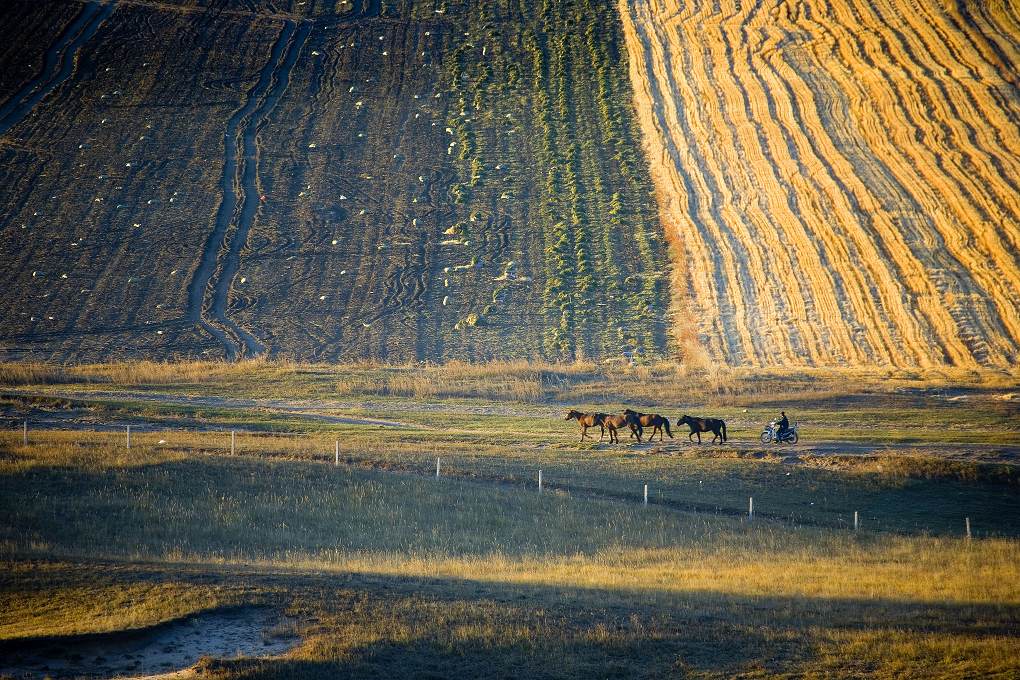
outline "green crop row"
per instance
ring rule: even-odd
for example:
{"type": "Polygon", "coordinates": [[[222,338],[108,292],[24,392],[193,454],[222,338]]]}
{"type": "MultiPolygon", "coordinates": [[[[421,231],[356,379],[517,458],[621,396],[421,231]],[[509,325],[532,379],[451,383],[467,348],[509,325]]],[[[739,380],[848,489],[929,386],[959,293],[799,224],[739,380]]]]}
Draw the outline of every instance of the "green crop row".
{"type": "MultiPolygon", "coordinates": [[[[663,354],[666,334],[656,330],[656,318],[666,306],[665,292],[658,283],[667,264],[655,234],[659,228],[650,181],[640,150],[626,64],[621,58],[622,29],[614,8],[591,0],[544,0],[536,5],[522,0],[499,0],[464,9],[458,16],[456,31],[464,36],[444,61],[445,81],[453,100],[446,119],[450,159],[458,176],[451,189],[459,216],[477,211],[485,215],[504,214],[506,202],[527,194],[527,223],[515,222],[514,251],[501,254],[501,262],[474,250],[482,260],[502,267],[509,261],[530,261],[541,295],[543,349],[549,358],[562,359],[628,353],[646,357],[663,354]]],[[[469,311],[480,323],[458,323],[462,329],[476,328],[513,289],[495,275],[491,295],[474,301],[469,311]]],[[[496,240],[480,232],[493,222],[479,220],[461,237],[480,249],[496,240]]]]}

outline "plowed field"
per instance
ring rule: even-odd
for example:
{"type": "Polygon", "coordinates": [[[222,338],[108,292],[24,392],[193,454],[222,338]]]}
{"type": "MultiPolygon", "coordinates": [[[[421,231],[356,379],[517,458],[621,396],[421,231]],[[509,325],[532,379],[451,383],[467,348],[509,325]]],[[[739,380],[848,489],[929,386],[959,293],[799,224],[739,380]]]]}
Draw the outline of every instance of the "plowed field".
{"type": "Polygon", "coordinates": [[[1020,91],[1020,13],[1010,1],[933,3],[892,0],[722,1],[620,0],[637,102],[667,232],[675,241],[674,302],[684,351],[739,365],[808,365],[1010,366],[1020,352],[1020,91]]]}
{"type": "Polygon", "coordinates": [[[599,2],[306,1],[72,2],[14,0],[0,7],[0,258],[0,355],[74,361],[140,355],[162,358],[269,355],[324,359],[443,360],[511,357],[590,358],[663,355],[667,347],[668,261],[630,89],[622,26],[615,8],[599,2]]]}

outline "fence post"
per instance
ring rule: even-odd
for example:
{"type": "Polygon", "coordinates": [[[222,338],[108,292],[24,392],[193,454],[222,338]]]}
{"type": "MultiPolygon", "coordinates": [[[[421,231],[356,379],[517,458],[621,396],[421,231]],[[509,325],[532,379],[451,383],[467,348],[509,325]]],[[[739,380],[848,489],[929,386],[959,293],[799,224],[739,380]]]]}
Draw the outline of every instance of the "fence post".
{"type": "Polygon", "coordinates": [[[440,459],[441,458],[437,457],[436,464],[436,477],[439,478],[440,474],[440,459]]]}
{"type": "Polygon", "coordinates": [[[754,510],[753,497],[749,497],[749,505],[748,518],[753,520],[754,510]]]}
{"type": "Polygon", "coordinates": [[[28,430],[28,423],[27,418],[23,424],[23,445],[26,446],[28,445],[28,438],[27,434],[28,430]]]}
{"type": "Polygon", "coordinates": [[[969,517],[966,517],[965,520],[966,533],[966,537],[969,541],[971,538],[971,530],[970,521],[969,517]]]}
{"type": "Polygon", "coordinates": [[[129,449],[131,448],[131,426],[127,424],[126,429],[126,448],[129,449]]]}
{"type": "Polygon", "coordinates": [[[648,485],[644,484],[643,502],[644,506],[648,506],[648,485]]]}
{"type": "Polygon", "coordinates": [[[231,455],[233,456],[235,453],[235,441],[236,433],[233,429],[231,432],[231,455]]]}
{"type": "Polygon", "coordinates": [[[858,511],[854,510],[854,530],[857,531],[859,527],[859,522],[858,511]]]}
{"type": "Polygon", "coordinates": [[[542,472],[541,468],[538,472],[538,492],[541,493],[542,491],[542,472]]]}
{"type": "Polygon", "coordinates": [[[335,443],[335,466],[339,466],[339,442],[338,439],[335,443]]]}

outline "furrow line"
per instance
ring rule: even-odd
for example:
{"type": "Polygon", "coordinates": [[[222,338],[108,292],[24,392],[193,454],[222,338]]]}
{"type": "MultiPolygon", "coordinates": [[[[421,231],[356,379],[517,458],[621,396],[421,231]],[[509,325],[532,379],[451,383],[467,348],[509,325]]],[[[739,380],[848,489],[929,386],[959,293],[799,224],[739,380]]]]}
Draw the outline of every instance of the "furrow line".
{"type": "MultiPolygon", "coordinates": [[[[931,328],[913,343],[927,362],[939,361],[940,357],[924,350],[925,344],[930,346],[933,338],[940,338],[949,354],[946,359],[951,363],[967,362],[969,352],[955,333],[955,324],[946,312],[941,300],[942,294],[930,277],[931,262],[938,256],[926,243],[922,235],[903,233],[912,224],[900,218],[904,206],[910,206],[909,194],[890,172],[887,159],[874,152],[874,146],[863,145],[855,138],[838,139],[838,151],[822,137],[809,137],[809,143],[822,145],[825,149],[818,154],[820,158],[839,158],[849,163],[847,181],[860,205],[858,216],[866,218],[859,223],[870,222],[875,232],[874,245],[882,244],[901,272],[900,277],[907,284],[909,292],[905,305],[894,317],[900,325],[912,318],[931,324],[931,328]]],[[[790,84],[788,93],[797,117],[816,109],[814,88],[803,80],[795,67],[781,58],[773,68],[789,72],[785,79],[790,84]],[[804,99],[812,106],[802,106],[796,102],[796,92],[804,92],[804,99]]]]}
{"type": "MultiPolygon", "coordinates": [[[[943,332],[955,334],[974,356],[970,361],[999,363],[1010,348],[1001,344],[1004,335],[1009,338],[998,310],[989,308],[983,299],[988,294],[1000,285],[983,274],[987,267],[985,258],[973,258],[973,247],[961,246],[967,239],[968,229],[951,229],[955,223],[963,224],[976,213],[985,222],[988,218],[987,208],[973,196],[968,176],[976,171],[954,134],[952,121],[960,114],[942,108],[938,102],[946,94],[930,96],[931,78],[901,80],[887,76],[891,98],[875,98],[930,142],[922,144],[905,144],[888,135],[886,127],[875,123],[870,129],[880,134],[872,143],[875,148],[887,148],[898,153],[887,155],[887,168],[899,185],[899,203],[913,209],[899,220],[899,227],[908,231],[915,229],[912,241],[924,245],[931,278],[939,287],[943,305],[956,327],[943,332]],[[999,356],[988,356],[985,350],[964,338],[976,332],[981,338],[997,339],[999,356]],[[933,134],[921,126],[929,120],[939,134],[933,134]],[[990,292],[976,282],[982,278],[994,287],[990,292]],[[929,205],[921,203],[929,187],[932,192],[929,205]],[[956,213],[956,219],[944,214],[946,208],[956,213]],[[967,301],[962,305],[953,305],[954,301],[967,301]],[[963,156],[963,164],[953,159],[963,156]]],[[[917,63],[898,26],[890,23],[891,43],[881,38],[880,49],[895,59],[892,64],[917,63]]],[[[862,8],[885,26],[890,19],[872,5],[862,8]]],[[[921,65],[904,69],[908,75],[925,70],[921,65]]]]}

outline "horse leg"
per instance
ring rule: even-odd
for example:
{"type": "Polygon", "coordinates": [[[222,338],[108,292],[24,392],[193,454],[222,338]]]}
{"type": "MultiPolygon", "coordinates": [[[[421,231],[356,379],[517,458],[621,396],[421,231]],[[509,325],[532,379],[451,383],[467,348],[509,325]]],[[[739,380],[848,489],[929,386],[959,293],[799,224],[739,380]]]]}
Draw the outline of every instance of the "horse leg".
{"type": "Polygon", "coordinates": [[[606,429],[604,425],[600,423],[600,427],[601,431],[600,438],[599,442],[602,442],[604,440],[605,434],[606,429]]]}
{"type": "Polygon", "coordinates": [[[701,435],[701,431],[699,430],[697,433],[698,440],[699,446],[702,442],[701,435]]]}
{"type": "Polygon", "coordinates": [[[693,442],[693,436],[695,433],[694,429],[693,431],[692,429],[691,432],[689,434],[689,440],[692,444],[693,442]]]}

